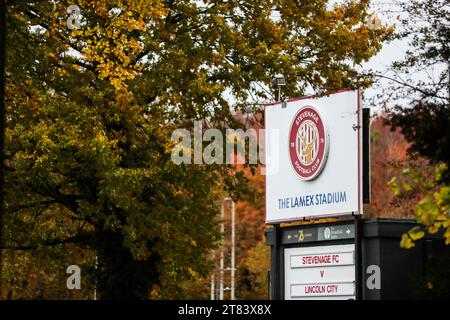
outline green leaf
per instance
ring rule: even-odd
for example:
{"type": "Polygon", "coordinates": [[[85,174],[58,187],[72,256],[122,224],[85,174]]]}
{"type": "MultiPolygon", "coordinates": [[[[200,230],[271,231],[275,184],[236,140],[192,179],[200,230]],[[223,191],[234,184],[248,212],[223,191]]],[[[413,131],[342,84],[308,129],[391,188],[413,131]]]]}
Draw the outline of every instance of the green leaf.
{"type": "Polygon", "coordinates": [[[440,211],[438,206],[434,203],[433,204],[433,200],[430,196],[426,196],[423,200],[420,201],[416,209],[416,215],[419,222],[424,224],[428,226],[432,224],[439,215],[440,211]]]}
{"type": "Polygon", "coordinates": [[[403,190],[404,189],[407,191],[412,191],[413,189],[412,187],[408,182],[404,181],[402,185],[403,186],[403,190]]]}
{"type": "Polygon", "coordinates": [[[397,181],[397,177],[393,177],[388,183],[388,184],[391,188],[395,195],[398,196],[401,194],[401,191],[398,185],[397,181]]]}

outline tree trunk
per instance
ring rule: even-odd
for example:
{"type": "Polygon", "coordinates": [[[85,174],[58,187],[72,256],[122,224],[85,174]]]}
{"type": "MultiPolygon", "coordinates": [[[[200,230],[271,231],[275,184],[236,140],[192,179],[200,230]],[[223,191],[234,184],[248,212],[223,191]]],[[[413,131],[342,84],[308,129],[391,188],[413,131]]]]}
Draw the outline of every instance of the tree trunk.
{"type": "Polygon", "coordinates": [[[123,237],[120,233],[110,232],[102,232],[98,246],[97,291],[100,299],[104,300],[125,299],[139,300],[144,299],[149,299],[149,293],[152,286],[158,282],[158,274],[156,270],[156,265],[159,257],[152,255],[148,260],[138,261],[133,258],[129,249],[123,246],[123,237]]]}

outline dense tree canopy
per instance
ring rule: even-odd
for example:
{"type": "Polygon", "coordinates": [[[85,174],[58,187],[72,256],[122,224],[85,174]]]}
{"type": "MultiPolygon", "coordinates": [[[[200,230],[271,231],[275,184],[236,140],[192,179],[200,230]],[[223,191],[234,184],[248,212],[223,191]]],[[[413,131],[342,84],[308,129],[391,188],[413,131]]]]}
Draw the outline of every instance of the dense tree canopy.
{"type": "Polygon", "coordinates": [[[371,80],[358,76],[355,67],[375,54],[389,31],[385,28],[371,30],[366,27],[369,1],[348,1],[332,7],[326,0],[304,1],[211,1],[161,0],[129,1],[81,0],[76,2],[81,12],[80,29],[68,29],[68,1],[43,1],[30,4],[19,2],[8,6],[8,38],[6,80],[7,127],[6,136],[6,214],[3,244],[13,252],[20,250],[56,250],[69,254],[61,263],[94,265],[94,255],[98,256],[98,269],[95,274],[100,298],[140,298],[183,297],[181,279],[196,279],[209,271],[208,255],[220,237],[216,216],[218,209],[217,201],[226,192],[236,199],[244,195],[247,189],[245,176],[231,165],[175,165],[170,159],[172,130],[181,127],[192,129],[194,120],[204,120],[205,126],[236,127],[242,125],[233,117],[233,111],[256,101],[272,100],[270,80],[276,73],[286,76],[288,85],[283,93],[288,96],[302,95],[307,87],[320,91],[345,87],[366,86],[371,80]],[[76,247],[85,250],[83,255],[77,254],[76,247]]]}

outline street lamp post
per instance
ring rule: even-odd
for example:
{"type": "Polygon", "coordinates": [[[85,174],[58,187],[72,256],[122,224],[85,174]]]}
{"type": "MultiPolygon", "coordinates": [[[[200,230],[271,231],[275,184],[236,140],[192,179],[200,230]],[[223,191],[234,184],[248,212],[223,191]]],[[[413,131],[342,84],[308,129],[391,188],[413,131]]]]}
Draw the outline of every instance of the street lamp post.
{"type": "MultiPolygon", "coordinates": [[[[219,274],[219,283],[218,296],[217,294],[219,300],[224,300],[224,291],[230,291],[230,300],[236,300],[235,293],[235,283],[236,265],[235,261],[236,241],[235,242],[236,236],[235,227],[236,223],[235,208],[235,203],[231,197],[225,197],[221,205],[221,211],[220,215],[221,221],[220,228],[222,235],[225,233],[225,201],[231,201],[231,265],[225,269],[225,244],[223,239],[222,241],[220,251],[219,274]],[[224,275],[225,271],[230,271],[230,287],[224,287],[224,275]]],[[[215,289],[215,279],[214,274],[211,277],[211,300],[215,299],[214,291],[215,289]]]]}
{"type": "MultiPolygon", "coordinates": [[[[220,268],[219,272],[220,276],[219,281],[219,300],[223,300],[224,298],[224,242],[222,239],[222,242],[220,252],[220,263],[219,268],[220,268]]],[[[221,233],[223,236],[224,232],[224,201],[221,206],[221,233]]]]}
{"type": "Polygon", "coordinates": [[[232,199],[232,210],[231,235],[231,295],[230,299],[235,301],[235,270],[236,272],[235,263],[235,203],[232,199]]]}
{"type": "Polygon", "coordinates": [[[276,76],[272,81],[272,87],[276,89],[278,89],[278,101],[281,101],[281,87],[287,85],[286,78],[280,76],[276,76]]]}

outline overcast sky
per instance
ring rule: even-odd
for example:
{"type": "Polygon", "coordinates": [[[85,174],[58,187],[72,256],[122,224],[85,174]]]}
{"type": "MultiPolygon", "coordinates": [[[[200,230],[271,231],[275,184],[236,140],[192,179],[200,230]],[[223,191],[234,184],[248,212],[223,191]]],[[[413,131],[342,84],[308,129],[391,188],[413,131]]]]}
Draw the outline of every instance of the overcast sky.
{"type": "MultiPolygon", "coordinates": [[[[363,65],[363,69],[372,69],[377,71],[380,73],[385,73],[389,70],[389,66],[395,61],[402,60],[405,56],[406,52],[408,48],[408,44],[406,40],[396,40],[389,43],[385,43],[381,51],[369,61],[363,65]]],[[[372,0],[372,4],[371,6],[373,11],[379,18],[383,24],[398,26],[397,16],[404,16],[406,13],[401,10],[398,0],[372,0]]],[[[365,90],[365,97],[367,101],[382,89],[373,87],[365,90]]],[[[377,112],[381,109],[375,105],[366,105],[367,107],[371,107],[373,112],[377,112]]],[[[385,81],[380,84],[388,85],[385,81]]]]}
{"type": "MultiPolygon", "coordinates": [[[[393,72],[389,72],[389,66],[395,61],[402,60],[405,56],[407,50],[411,49],[408,44],[408,40],[404,39],[385,43],[380,53],[372,58],[371,60],[363,65],[363,69],[372,69],[378,72],[386,75],[393,76],[393,72]]],[[[397,17],[408,18],[407,12],[403,12],[399,3],[409,1],[407,0],[372,0],[372,9],[384,24],[392,25],[399,28],[399,22],[397,17]]],[[[409,74],[414,81],[421,80],[429,82],[430,78],[437,80],[440,73],[447,69],[447,64],[435,65],[433,68],[409,74]]],[[[388,85],[387,80],[383,80],[379,85],[365,90],[366,106],[371,108],[373,112],[378,112],[382,110],[378,105],[369,105],[368,100],[381,91],[388,85]]],[[[390,102],[390,107],[397,103],[401,103],[405,106],[409,105],[410,100],[398,100],[390,102]]]]}

